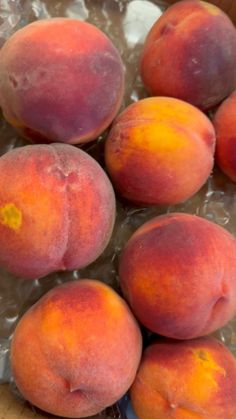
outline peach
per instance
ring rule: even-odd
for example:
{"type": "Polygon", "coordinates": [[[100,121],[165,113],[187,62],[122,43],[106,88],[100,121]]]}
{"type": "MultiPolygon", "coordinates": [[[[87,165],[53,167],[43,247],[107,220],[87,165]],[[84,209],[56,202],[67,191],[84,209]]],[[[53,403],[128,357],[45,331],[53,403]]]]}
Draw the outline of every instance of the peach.
{"type": "Polygon", "coordinates": [[[113,189],[110,182],[105,173],[96,161],[86,153],[73,146],[64,144],[53,144],[51,145],[30,145],[15,149],[3,155],[0,159],[0,266],[4,267],[12,273],[29,279],[43,276],[53,271],[66,269],[70,270],[83,267],[95,260],[102,253],[110,238],[113,227],[115,215],[115,199],[113,189]]]}
{"type": "Polygon", "coordinates": [[[126,304],[111,288],[99,281],[91,280],[80,280],[75,282],[70,282],[53,289],[37,302],[23,317],[18,324],[14,334],[11,350],[11,359],[14,377],[17,385],[23,396],[33,404],[46,411],[53,414],[67,417],[86,417],[97,413],[115,402],[126,393],[134,380],[141,357],[142,340],[139,328],[131,312],[126,304]]]}
{"type": "Polygon", "coordinates": [[[236,88],[236,31],[233,24],[225,13],[215,6],[203,1],[189,0],[179,2],[168,9],[155,23],[147,37],[141,57],[140,66],[141,75],[144,83],[151,95],[171,96],[184,100],[202,109],[208,109],[219,103],[236,88]]]}
{"type": "Polygon", "coordinates": [[[208,337],[183,342],[166,339],[158,341],[150,346],[145,350],[137,376],[131,388],[131,400],[138,419],[235,419],[236,415],[236,361],[232,354],[223,344],[212,338],[208,337]]]}
{"type": "Polygon", "coordinates": [[[235,118],[236,110],[236,90],[229,98],[224,101],[218,109],[214,117],[213,123],[215,127],[217,139],[216,148],[216,161],[218,165],[221,169],[232,181],[236,182],[236,122],[235,118]]]}
{"type": "Polygon", "coordinates": [[[134,313],[143,325],[152,331],[168,337],[179,339],[188,339],[206,335],[221,327],[235,315],[236,311],[236,240],[232,235],[221,227],[205,219],[188,214],[178,213],[173,213],[154,218],[140,227],[129,240],[121,256],[119,270],[121,287],[134,313]]]}
{"type": "Polygon", "coordinates": [[[5,44],[1,50],[0,63],[0,102],[5,118],[25,136],[35,142],[52,142],[83,143],[94,139],[106,129],[117,113],[123,96],[124,82],[123,66],[119,53],[106,35],[93,25],[76,19],[62,18],[53,18],[32,23],[16,32],[5,44]]]}
{"type": "Polygon", "coordinates": [[[167,204],[175,204],[186,200],[199,190],[206,181],[213,167],[213,157],[215,145],[215,135],[213,127],[210,121],[201,111],[189,104],[174,98],[159,97],[144,99],[131,105],[118,116],[114,123],[106,142],[105,152],[106,164],[114,185],[122,196],[136,203],[148,205],[167,204]]]}

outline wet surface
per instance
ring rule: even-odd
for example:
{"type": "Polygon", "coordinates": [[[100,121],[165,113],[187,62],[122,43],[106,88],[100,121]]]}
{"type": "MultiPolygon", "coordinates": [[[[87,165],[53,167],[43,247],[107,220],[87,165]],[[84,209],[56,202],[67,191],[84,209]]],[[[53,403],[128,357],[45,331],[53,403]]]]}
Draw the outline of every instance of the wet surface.
{"type": "MultiPolygon", "coordinates": [[[[117,199],[117,220],[112,239],[104,254],[94,263],[85,269],[78,271],[53,274],[40,280],[26,281],[16,278],[0,269],[0,381],[5,382],[10,381],[9,356],[9,343],[16,324],[23,312],[51,288],[66,281],[81,278],[90,278],[99,279],[119,290],[117,268],[120,251],[131,235],[141,224],[153,217],[162,213],[178,211],[195,214],[217,223],[236,235],[236,186],[219,171],[216,167],[214,172],[199,193],[185,203],[171,207],[165,207],[139,208],[131,206],[117,199]]],[[[159,1],[135,0],[131,1],[105,0],[66,0],[62,1],[42,0],[27,1],[6,0],[0,2],[0,46],[17,29],[31,21],[54,16],[64,16],[86,20],[96,25],[106,33],[120,51],[125,66],[126,84],[126,91],[122,107],[147,96],[138,73],[138,64],[141,48],[146,35],[153,23],[161,14],[165,7],[165,2],[159,1]]],[[[0,126],[0,155],[13,148],[27,144],[1,117],[0,126]]],[[[236,319],[214,335],[223,341],[236,356],[236,319]]],[[[106,133],[96,141],[83,148],[103,165],[103,144],[106,133]]],[[[115,408],[102,417],[121,417],[118,409],[115,408]]],[[[129,411],[128,417],[133,418],[132,414],[127,408],[127,403],[125,399],[121,403],[121,410],[129,411]]]]}

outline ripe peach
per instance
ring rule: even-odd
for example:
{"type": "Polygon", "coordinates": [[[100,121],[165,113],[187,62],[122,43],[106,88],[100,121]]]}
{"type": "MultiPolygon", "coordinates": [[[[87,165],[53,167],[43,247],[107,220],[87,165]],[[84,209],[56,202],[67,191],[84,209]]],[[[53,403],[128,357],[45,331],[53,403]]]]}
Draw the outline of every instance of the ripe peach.
{"type": "Polygon", "coordinates": [[[137,203],[146,205],[163,204],[174,204],[186,200],[199,190],[206,181],[213,167],[213,156],[215,145],[215,135],[213,126],[207,117],[195,107],[177,99],[160,97],[144,99],[131,105],[117,117],[106,142],[105,155],[107,167],[115,186],[122,196],[137,203]]]}
{"type": "Polygon", "coordinates": [[[64,144],[53,144],[51,145],[31,145],[15,149],[7,153],[0,158],[0,265],[15,274],[27,278],[41,277],[53,271],[64,269],[70,270],[83,267],[95,260],[102,252],[109,241],[113,227],[115,215],[115,201],[113,189],[105,173],[96,161],[86,153],[73,146],[64,144]]]}
{"type": "Polygon", "coordinates": [[[157,21],[152,28],[146,40],[141,58],[140,67],[141,75],[144,83],[151,95],[172,96],[189,102],[202,109],[207,109],[219,103],[236,88],[236,31],[233,24],[225,13],[215,6],[203,1],[188,0],[179,2],[169,8],[157,21]]]}
{"type": "Polygon", "coordinates": [[[227,348],[223,344],[210,337],[182,342],[165,339],[158,341],[150,346],[145,350],[137,376],[131,388],[131,398],[134,409],[139,419],[217,419],[235,419],[236,415],[236,360],[227,348]]]}
{"type": "Polygon", "coordinates": [[[25,137],[37,142],[51,142],[55,141],[66,142],[73,144],[86,142],[94,139],[106,129],[117,113],[123,96],[124,82],[123,66],[118,52],[106,35],[93,25],[76,19],[62,18],[53,18],[32,23],[16,32],[5,44],[1,50],[0,63],[0,102],[5,118],[21,132],[25,137]]]}
{"type": "Polygon", "coordinates": [[[213,122],[215,127],[217,139],[216,156],[216,161],[218,165],[225,174],[229,176],[232,181],[236,182],[236,121],[235,117],[236,111],[236,90],[229,98],[224,101],[218,109],[215,115],[213,122]]]}
{"type": "Polygon", "coordinates": [[[33,404],[46,411],[57,415],[69,417],[86,417],[97,413],[118,400],[129,388],[134,380],[141,356],[142,340],[139,328],[131,312],[126,304],[111,288],[99,281],[91,280],[81,280],[74,282],[70,282],[53,289],[37,302],[21,319],[14,334],[11,350],[11,358],[14,377],[17,385],[23,396],[33,404]]]}
{"type": "Polygon", "coordinates": [[[174,213],[157,217],[146,223],[137,230],[128,242],[122,253],[119,268],[121,288],[133,311],[142,324],[152,331],[168,337],[179,339],[190,339],[208,334],[221,327],[235,315],[236,311],[236,241],[234,237],[221,227],[202,218],[188,214],[174,213]]]}

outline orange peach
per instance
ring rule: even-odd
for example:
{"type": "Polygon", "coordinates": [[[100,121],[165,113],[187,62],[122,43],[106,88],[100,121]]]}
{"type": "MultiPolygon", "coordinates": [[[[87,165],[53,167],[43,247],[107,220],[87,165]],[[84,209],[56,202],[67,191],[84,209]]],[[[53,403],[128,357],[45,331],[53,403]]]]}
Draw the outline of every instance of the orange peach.
{"type": "Polygon", "coordinates": [[[145,350],[137,376],[131,388],[131,400],[138,419],[236,419],[236,361],[232,354],[223,344],[210,337],[181,342],[165,339],[158,341],[150,346],[145,350]]]}
{"type": "Polygon", "coordinates": [[[236,111],[236,90],[229,98],[224,101],[218,109],[215,115],[213,122],[215,127],[217,139],[216,148],[216,161],[218,165],[221,169],[232,181],[236,182],[236,117],[235,119],[236,111]]]}
{"type": "Polygon", "coordinates": [[[140,67],[141,75],[144,83],[151,95],[170,96],[184,100],[202,109],[207,109],[219,103],[236,88],[236,31],[233,24],[225,13],[215,6],[203,1],[189,0],[179,2],[168,9],[153,26],[146,40],[141,58],[140,67]]]}
{"type": "Polygon", "coordinates": [[[134,380],[141,356],[142,340],[139,328],[131,312],[126,304],[111,288],[99,281],[91,280],[80,280],[75,282],[70,282],[53,289],[37,302],[23,317],[18,324],[14,334],[11,350],[11,358],[13,373],[17,385],[23,396],[33,404],[46,411],[53,414],[72,418],[85,417],[95,414],[117,401],[129,388],[134,380]]]}
{"type": "Polygon", "coordinates": [[[105,155],[107,167],[113,181],[114,185],[122,196],[136,203],[148,205],[165,204],[175,204],[186,200],[199,190],[206,181],[213,167],[213,157],[215,145],[215,135],[213,127],[210,121],[203,113],[193,106],[177,99],[160,97],[144,99],[131,105],[117,117],[106,142],[105,155]]]}
{"type": "Polygon", "coordinates": [[[172,213],[154,218],[139,228],[129,240],[121,256],[119,271],[121,287],[134,313],[143,325],[152,331],[168,337],[179,339],[188,339],[206,335],[221,327],[236,314],[236,240],[231,234],[221,227],[205,219],[188,214],[178,213],[172,213]]]}
{"type": "Polygon", "coordinates": [[[102,253],[110,238],[113,227],[115,215],[115,199],[113,189],[105,173],[96,161],[86,153],[73,146],[64,144],[53,144],[51,145],[31,145],[15,149],[7,153],[0,158],[0,265],[15,274],[27,278],[41,277],[53,271],[66,269],[70,270],[83,267],[95,260],[102,253]]]}
{"type": "Polygon", "coordinates": [[[0,63],[0,102],[5,118],[25,136],[35,142],[51,142],[55,141],[66,142],[73,144],[86,142],[94,139],[106,129],[117,113],[121,103],[124,87],[124,78],[122,61],[118,52],[106,35],[93,25],[76,19],[62,18],[53,18],[32,23],[16,32],[5,44],[1,50],[0,63]]]}

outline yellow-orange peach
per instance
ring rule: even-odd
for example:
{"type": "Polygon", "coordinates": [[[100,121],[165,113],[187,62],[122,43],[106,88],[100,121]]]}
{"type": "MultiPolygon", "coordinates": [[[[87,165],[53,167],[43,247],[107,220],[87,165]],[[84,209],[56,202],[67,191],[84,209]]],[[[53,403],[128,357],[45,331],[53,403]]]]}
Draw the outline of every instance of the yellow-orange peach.
{"type": "Polygon", "coordinates": [[[117,117],[106,142],[105,154],[106,164],[114,185],[122,196],[136,203],[148,205],[161,204],[175,204],[186,200],[199,190],[206,181],[213,167],[213,157],[215,145],[215,136],[214,129],[209,119],[198,109],[187,103],[173,98],[160,97],[144,99],[131,105],[117,117]]]}
{"type": "Polygon", "coordinates": [[[229,98],[224,101],[218,109],[215,115],[213,123],[215,127],[217,140],[216,145],[216,161],[218,165],[225,174],[232,180],[236,183],[236,117],[235,119],[236,111],[236,92],[234,92],[229,98]]]}
{"type": "Polygon", "coordinates": [[[150,346],[145,350],[137,376],[131,388],[131,400],[138,419],[235,419],[236,415],[236,361],[232,354],[223,344],[210,337],[181,342],[165,339],[158,341],[150,346]]]}
{"type": "Polygon", "coordinates": [[[221,227],[205,219],[188,214],[174,213],[157,217],[146,223],[137,230],[128,242],[121,256],[119,271],[121,287],[125,296],[129,302],[134,313],[143,325],[152,331],[168,337],[179,339],[188,339],[206,335],[221,327],[235,315],[236,311],[236,240],[231,234],[221,227]]]}
{"type": "Polygon", "coordinates": [[[206,2],[193,0],[180,1],[168,9],[153,26],[146,40],[141,58],[140,68],[143,81],[151,95],[172,96],[187,101],[202,109],[207,109],[219,103],[236,88],[236,31],[234,26],[227,15],[217,7],[206,2]]]}
{"type": "Polygon", "coordinates": [[[59,143],[50,145],[31,145],[15,149],[3,155],[0,159],[0,266],[4,267],[11,272],[24,278],[32,278],[41,277],[53,271],[66,269],[70,270],[83,267],[95,260],[102,253],[110,238],[113,227],[115,215],[115,199],[113,189],[110,182],[105,173],[96,161],[86,153],[73,146],[59,143]]]}
{"type": "Polygon", "coordinates": [[[34,305],[23,317],[18,324],[14,334],[11,350],[11,359],[14,377],[17,385],[24,397],[32,403],[47,412],[62,416],[74,418],[90,416],[99,412],[119,399],[130,387],[134,379],[140,361],[142,342],[140,330],[131,312],[126,304],[111,288],[99,281],[91,280],[80,280],[75,282],[70,282],[53,289],[34,305]]]}
{"type": "Polygon", "coordinates": [[[107,128],[117,113],[121,103],[124,87],[123,67],[119,53],[111,42],[102,31],[90,24],[77,19],[61,18],[53,18],[32,23],[16,32],[4,45],[1,50],[0,63],[0,102],[5,118],[25,136],[35,142],[65,142],[73,144],[86,142],[94,139],[107,128]]]}

